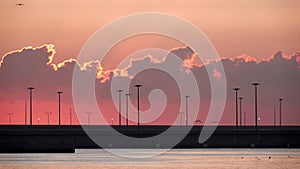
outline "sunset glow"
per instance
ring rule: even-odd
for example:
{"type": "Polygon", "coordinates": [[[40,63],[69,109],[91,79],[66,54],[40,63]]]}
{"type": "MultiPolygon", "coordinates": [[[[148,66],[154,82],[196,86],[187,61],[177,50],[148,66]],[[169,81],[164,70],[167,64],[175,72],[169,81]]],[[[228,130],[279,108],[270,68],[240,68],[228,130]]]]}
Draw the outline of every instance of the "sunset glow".
{"type": "MultiPolygon", "coordinates": [[[[201,126],[208,116],[212,89],[206,67],[213,68],[213,80],[226,79],[227,93],[224,112],[219,125],[233,125],[235,116],[234,93],[232,89],[237,86],[241,88],[240,94],[244,98],[243,109],[247,114],[247,125],[254,125],[254,99],[252,83],[257,81],[261,83],[259,87],[259,115],[262,125],[272,125],[274,108],[279,109],[278,98],[283,98],[284,125],[300,125],[300,90],[299,86],[300,78],[300,57],[299,46],[300,42],[299,1],[290,0],[286,3],[281,0],[245,1],[241,2],[236,0],[222,1],[188,1],[176,0],[171,2],[149,1],[101,1],[77,2],[65,0],[59,2],[47,0],[43,1],[24,1],[25,6],[15,6],[15,2],[4,0],[0,2],[1,26],[0,31],[0,90],[1,124],[8,124],[9,117],[8,112],[12,112],[13,124],[24,124],[26,115],[28,125],[29,109],[29,97],[28,86],[34,86],[33,95],[33,123],[46,125],[48,116],[45,112],[52,112],[50,124],[57,124],[58,114],[57,91],[63,91],[62,98],[62,124],[67,126],[70,122],[70,112],[73,113],[73,124],[79,124],[78,117],[84,119],[88,118],[86,112],[75,112],[72,93],[73,68],[79,68],[82,74],[94,73],[95,81],[95,94],[99,108],[103,113],[106,123],[111,124],[118,119],[118,90],[122,89],[122,121],[125,122],[125,94],[130,93],[129,100],[132,106],[130,107],[129,124],[134,126],[137,121],[137,96],[135,84],[142,84],[141,91],[141,119],[143,125],[174,124],[179,125],[181,119],[177,118],[179,112],[184,112],[183,104],[184,96],[196,94],[190,89],[186,89],[188,94],[180,93],[180,88],[172,76],[162,71],[152,68],[159,65],[172,65],[174,72],[184,82],[194,74],[200,93],[200,103],[195,102],[192,96],[189,102],[191,116],[195,116],[199,124],[194,121],[190,123],[201,126]],[[128,37],[111,48],[102,61],[98,60],[79,61],[78,56],[87,40],[100,28],[121,17],[146,11],[165,13],[180,17],[193,24],[204,33],[215,47],[220,56],[219,60],[200,60],[202,53],[196,53],[192,47],[176,39],[163,35],[150,33],[128,37]],[[154,52],[141,55],[143,49],[160,49],[166,51],[165,55],[161,56],[154,52]],[[121,88],[124,83],[117,85],[117,89],[111,87],[114,80],[130,84],[129,90],[121,88]],[[151,69],[134,74],[139,68],[149,66],[151,69]],[[215,68],[217,63],[222,63],[225,73],[215,68]],[[158,113],[165,99],[166,103],[163,112],[158,113]],[[192,108],[197,104],[201,107],[199,111],[192,108]],[[183,62],[171,60],[176,56],[183,62]],[[135,58],[126,58],[132,55],[139,56],[135,58]],[[118,67],[123,62],[123,68],[118,67]]],[[[91,113],[91,124],[106,124],[96,120],[96,114],[91,113]]],[[[81,103],[88,113],[91,103],[81,103]]],[[[127,29],[120,27],[120,32],[127,29]]]]}

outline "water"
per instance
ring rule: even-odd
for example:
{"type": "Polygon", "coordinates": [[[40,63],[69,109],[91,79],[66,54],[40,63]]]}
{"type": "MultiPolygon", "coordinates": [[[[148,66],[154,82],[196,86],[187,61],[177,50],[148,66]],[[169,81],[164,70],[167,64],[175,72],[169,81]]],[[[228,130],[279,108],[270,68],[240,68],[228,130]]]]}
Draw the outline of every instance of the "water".
{"type": "MultiPolygon", "coordinates": [[[[40,168],[59,168],[63,169],[78,168],[84,169],[93,168],[269,168],[300,168],[300,149],[173,149],[159,155],[149,158],[129,158],[117,156],[101,149],[91,149],[89,150],[81,149],[76,151],[76,153],[65,154],[53,153],[50,154],[46,153],[39,154],[35,153],[31,154],[0,154],[0,169],[25,168],[39,169],[40,168]]],[[[121,149],[122,153],[131,156],[139,157],[148,156],[160,151],[156,149],[121,149]]]]}

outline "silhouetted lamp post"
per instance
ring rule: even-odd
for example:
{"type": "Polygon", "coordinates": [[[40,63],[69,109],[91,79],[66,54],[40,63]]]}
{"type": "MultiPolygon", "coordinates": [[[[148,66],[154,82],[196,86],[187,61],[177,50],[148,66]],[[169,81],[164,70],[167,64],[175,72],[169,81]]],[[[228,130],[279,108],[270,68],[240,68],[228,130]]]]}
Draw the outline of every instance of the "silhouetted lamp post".
{"type": "Polygon", "coordinates": [[[184,112],[179,112],[180,118],[180,125],[182,125],[182,115],[184,115],[184,112]]]}
{"type": "Polygon", "coordinates": [[[282,100],[284,99],[280,98],[279,99],[279,106],[280,120],[280,128],[282,125],[282,100]]]}
{"type": "Polygon", "coordinates": [[[125,94],[126,96],[126,125],[128,128],[128,101],[130,94],[129,93],[125,94]]]}
{"type": "Polygon", "coordinates": [[[240,106],[240,126],[242,126],[242,99],[244,98],[240,97],[239,96],[240,106]]]}
{"type": "Polygon", "coordinates": [[[51,112],[45,112],[46,115],[47,113],[48,125],[50,124],[50,115],[53,113],[51,112]]]}
{"type": "Polygon", "coordinates": [[[34,87],[29,87],[27,88],[30,92],[30,126],[32,126],[32,89],[33,91],[34,87]]]}
{"type": "Polygon", "coordinates": [[[273,118],[274,122],[274,126],[276,126],[276,106],[274,104],[274,110],[273,114],[274,112],[273,118]]]}
{"type": "Polygon", "coordinates": [[[90,124],[90,114],[92,114],[92,112],[86,112],[87,116],[87,121],[89,126],[90,124]]]}
{"type": "Polygon", "coordinates": [[[244,126],[246,126],[246,112],[244,112],[244,126]]]}
{"type": "Polygon", "coordinates": [[[121,94],[122,90],[117,90],[119,93],[119,126],[121,126],[121,94]]]}
{"type": "Polygon", "coordinates": [[[59,91],[57,92],[58,96],[58,110],[59,114],[58,112],[59,116],[59,127],[61,124],[61,103],[60,102],[61,98],[61,94],[64,92],[61,91],[59,91]]]}
{"type": "Polygon", "coordinates": [[[72,124],[72,109],[70,107],[69,111],[70,121],[69,119],[70,123],[70,127],[72,124]]]}
{"type": "Polygon", "coordinates": [[[239,92],[240,88],[234,88],[233,91],[234,89],[235,93],[236,99],[235,97],[236,103],[236,129],[238,126],[238,90],[239,92]]]}
{"type": "Polygon", "coordinates": [[[24,125],[27,125],[27,99],[25,99],[25,101],[24,105],[25,103],[24,108],[24,125]]]}
{"type": "Polygon", "coordinates": [[[12,117],[13,113],[11,112],[7,113],[7,114],[9,117],[9,125],[13,124],[12,123],[12,117]]]}
{"type": "Polygon", "coordinates": [[[257,86],[260,85],[260,84],[256,82],[257,83],[252,83],[253,87],[254,85],[255,93],[255,125],[257,131],[258,122],[257,124],[258,120],[258,114],[257,99],[257,86]]]}
{"type": "Polygon", "coordinates": [[[137,88],[137,99],[138,113],[138,129],[140,126],[140,87],[143,85],[138,84],[134,86],[137,88]]]}
{"type": "Polygon", "coordinates": [[[188,100],[189,96],[185,96],[186,100],[186,126],[188,126],[188,100]]]}

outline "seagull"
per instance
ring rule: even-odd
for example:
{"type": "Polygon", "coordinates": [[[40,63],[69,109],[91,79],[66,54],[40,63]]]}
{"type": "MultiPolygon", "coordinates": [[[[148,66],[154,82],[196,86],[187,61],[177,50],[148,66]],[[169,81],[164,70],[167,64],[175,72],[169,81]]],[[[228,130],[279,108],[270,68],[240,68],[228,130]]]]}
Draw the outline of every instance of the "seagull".
{"type": "Polygon", "coordinates": [[[14,6],[21,7],[25,5],[26,4],[22,3],[18,3],[14,6]]]}

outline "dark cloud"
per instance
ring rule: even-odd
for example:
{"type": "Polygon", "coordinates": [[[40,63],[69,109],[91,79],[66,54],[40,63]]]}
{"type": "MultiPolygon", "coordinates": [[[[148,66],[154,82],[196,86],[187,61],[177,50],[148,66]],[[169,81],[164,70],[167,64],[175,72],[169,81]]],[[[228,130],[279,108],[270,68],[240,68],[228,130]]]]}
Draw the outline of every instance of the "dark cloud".
{"type": "MultiPolygon", "coordinates": [[[[28,94],[27,87],[32,86],[36,87],[35,97],[41,100],[57,100],[56,90],[64,90],[64,102],[72,103],[72,77],[74,66],[80,67],[83,73],[87,73],[92,69],[99,70],[96,76],[95,87],[96,94],[99,102],[105,102],[110,108],[103,108],[107,111],[118,112],[111,102],[106,100],[112,100],[111,87],[111,78],[122,79],[126,81],[132,81],[129,90],[133,95],[129,97],[135,102],[135,83],[143,83],[143,97],[144,109],[149,108],[150,104],[147,95],[154,89],[160,89],[164,91],[168,99],[168,103],[173,104],[173,108],[177,110],[172,113],[177,113],[178,106],[174,106],[180,99],[180,95],[178,87],[172,77],[161,71],[155,70],[150,70],[141,72],[136,76],[132,80],[130,76],[141,68],[156,65],[172,66],[175,74],[183,81],[193,73],[196,78],[199,88],[201,101],[200,106],[200,111],[198,116],[203,122],[207,114],[210,103],[211,92],[209,79],[205,67],[213,66],[220,61],[224,65],[225,75],[215,69],[213,77],[217,79],[226,77],[227,83],[227,97],[225,109],[222,120],[223,124],[234,124],[234,93],[232,88],[237,87],[241,87],[240,96],[244,97],[244,110],[249,114],[248,121],[253,121],[253,101],[253,87],[251,83],[256,81],[260,83],[259,90],[260,115],[265,123],[271,124],[272,120],[273,105],[276,103],[279,97],[284,98],[285,108],[285,120],[292,124],[299,124],[300,118],[300,86],[300,53],[295,53],[290,56],[285,56],[282,51],[277,52],[272,56],[258,63],[256,59],[246,55],[240,56],[233,59],[225,58],[207,63],[203,64],[194,52],[188,47],[177,48],[170,51],[162,61],[158,62],[149,56],[142,59],[132,61],[130,66],[123,70],[106,70],[102,68],[98,61],[93,61],[80,65],[73,58],[58,65],[52,64],[52,60],[55,54],[54,45],[45,45],[35,48],[25,48],[21,50],[10,52],[2,58],[0,70],[0,100],[12,99],[13,100],[23,100],[28,94]],[[113,76],[114,71],[123,72],[122,76],[113,76]],[[171,59],[175,55],[179,57],[181,61],[171,59]]],[[[172,118],[166,116],[161,116],[164,121],[172,118]]],[[[173,111],[173,109],[167,106],[166,111],[173,111]]]]}

